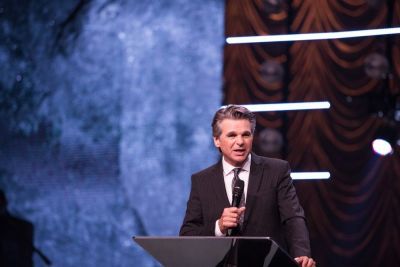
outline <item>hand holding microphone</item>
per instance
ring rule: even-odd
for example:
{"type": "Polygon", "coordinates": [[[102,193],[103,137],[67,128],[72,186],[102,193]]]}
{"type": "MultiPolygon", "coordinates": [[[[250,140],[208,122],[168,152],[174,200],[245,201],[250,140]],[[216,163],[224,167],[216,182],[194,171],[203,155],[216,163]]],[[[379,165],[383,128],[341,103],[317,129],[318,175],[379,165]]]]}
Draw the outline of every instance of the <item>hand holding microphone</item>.
{"type": "Polygon", "coordinates": [[[220,229],[220,230],[223,234],[227,234],[228,229],[234,228],[238,226],[238,224],[240,217],[244,212],[245,211],[245,207],[238,208],[236,207],[228,207],[230,208],[225,208],[219,220],[218,221],[218,225],[220,229]]]}
{"type": "Polygon", "coordinates": [[[239,179],[238,179],[235,184],[233,188],[232,200],[232,204],[230,208],[225,208],[218,222],[218,225],[220,229],[223,234],[226,234],[228,229],[234,228],[238,227],[238,224],[241,216],[244,212],[245,211],[245,207],[243,207],[239,208],[240,202],[243,194],[244,188],[244,181],[239,179]]]}

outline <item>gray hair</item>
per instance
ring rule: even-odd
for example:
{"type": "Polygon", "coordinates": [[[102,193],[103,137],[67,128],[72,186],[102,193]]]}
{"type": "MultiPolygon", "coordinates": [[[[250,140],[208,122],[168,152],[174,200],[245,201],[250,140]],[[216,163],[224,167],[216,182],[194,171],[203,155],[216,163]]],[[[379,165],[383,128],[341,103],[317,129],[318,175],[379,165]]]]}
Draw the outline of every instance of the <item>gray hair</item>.
{"type": "Polygon", "coordinates": [[[226,119],[243,120],[241,119],[248,120],[251,124],[251,131],[253,135],[255,130],[256,124],[256,118],[254,114],[249,110],[246,108],[242,106],[236,105],[229,105],[219,109],[215,114],[211,125],[212,127],[213,136],[215,137],[219,137],[221,135],[222,131],[220,127],[220,123],[225,119],[226,119]]]}

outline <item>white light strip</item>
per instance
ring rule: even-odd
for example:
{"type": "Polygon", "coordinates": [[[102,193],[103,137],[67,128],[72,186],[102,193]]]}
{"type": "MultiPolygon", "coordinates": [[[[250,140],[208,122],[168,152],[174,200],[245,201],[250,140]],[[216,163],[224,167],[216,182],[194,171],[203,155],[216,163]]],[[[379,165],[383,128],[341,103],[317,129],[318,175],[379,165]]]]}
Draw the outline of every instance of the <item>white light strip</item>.
{"type": "Polygon", "coordinates": [[[337,39],[344,38],[363,37],[385,35],[396,34],[400,34],[400,27],[393,28],[389,28],[366,30],[347,31],[335,32],[312,33],[294,34],[271,35],[257,36],[250,36],[234,37],[230,37],[226,38],[226,42],[229,44],[260,43],[278,42],[289,41],[297,41],[314,40],[318,40],[337,39]]]}
{"type": "MultiPolygon", "coordinates": [[[[329,109],[331,105],[330,106],[330,102],[326,101],[321,101],[319,102],[308,102],[286,103],[263,104],[262,104],[240,105],[244,107],[245,107],[251,111],[254,112],[281,111],[304,110],[325,109],[329,109]]],[[[223,108],[227,106],[225,106],[220,107],[223,108]]]]}
{"type": "Polygon", "coordinates": [[[292,172],[290,175],[293,180],[305,180],[322,179],[329,179],[330,177],[330,172],[292,172]]]}

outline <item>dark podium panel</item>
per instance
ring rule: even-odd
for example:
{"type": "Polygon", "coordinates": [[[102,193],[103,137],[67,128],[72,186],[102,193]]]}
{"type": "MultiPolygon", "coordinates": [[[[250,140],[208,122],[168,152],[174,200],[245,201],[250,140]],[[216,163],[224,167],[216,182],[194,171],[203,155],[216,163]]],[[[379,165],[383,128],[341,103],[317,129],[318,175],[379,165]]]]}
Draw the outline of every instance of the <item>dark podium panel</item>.
{"type": "Polygon", "coordinates": [[[141,237],[139,236],[132,239],[141,246],[164,266],[169,267],[226,267],[231,266],[244,267],[248,266],[255,267],[287,267],[298,267],[298,264],[282,249],[271,239],[267,237],[141,237]]]}

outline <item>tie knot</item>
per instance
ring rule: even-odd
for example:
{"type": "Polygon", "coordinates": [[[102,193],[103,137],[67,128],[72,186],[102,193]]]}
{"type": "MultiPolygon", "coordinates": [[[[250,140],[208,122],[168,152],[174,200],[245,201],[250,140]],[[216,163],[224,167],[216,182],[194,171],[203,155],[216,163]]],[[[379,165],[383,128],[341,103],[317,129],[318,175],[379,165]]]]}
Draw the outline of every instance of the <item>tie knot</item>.
{"type": "Polygon", "coordinates": [[[234,174],[234,178],[235,176],[236,178],[241,170],[241,168],[235,168],[233,170],[234,174]]]}

